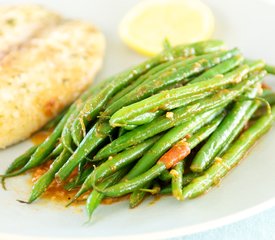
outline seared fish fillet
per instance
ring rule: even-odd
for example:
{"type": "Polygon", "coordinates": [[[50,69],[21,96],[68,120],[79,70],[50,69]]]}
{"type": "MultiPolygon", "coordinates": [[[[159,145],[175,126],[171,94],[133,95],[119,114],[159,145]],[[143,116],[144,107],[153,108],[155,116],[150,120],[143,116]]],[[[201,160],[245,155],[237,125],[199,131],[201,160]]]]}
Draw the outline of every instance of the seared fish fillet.
{"type": "Polygon", "coordinates": [[[56,24],[62,20],[61,16],[42,7],[38,5],[15,5],[13,6],[1,6],[0,9],[0,58],[11,50],[12,48],[20,46],[22,44],[34,35],[46,27],[56,24]]]}
{"type": "Polygon", "coordinates": [[[26,138],[41,127],[54,116],[58,114],[64,107],[69,104],[85,90],[91,83],[95,75],[102,65],[102,61],[105,45],[104,36],[94,27],[90,24],[81,21],[67,20],[62,20],[64,21],[54,26],[48,27],[39,34],[31,38],[19,48],[14,49],[4,56],[0,62],[0,149],[26,138]]]}

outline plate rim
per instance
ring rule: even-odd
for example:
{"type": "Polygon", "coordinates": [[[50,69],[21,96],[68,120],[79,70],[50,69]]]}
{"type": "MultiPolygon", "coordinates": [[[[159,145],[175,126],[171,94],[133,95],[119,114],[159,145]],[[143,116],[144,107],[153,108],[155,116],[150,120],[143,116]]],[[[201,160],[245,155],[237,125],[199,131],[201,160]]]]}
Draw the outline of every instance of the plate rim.
{"type": "MultiPolygon", "coordinates": [[[[172,230],[164,231],[159,231],[150,233],[121,236],[100,237],[94,236],[89,237],[73,238],[69,238],[69,240],[78,240],[80,239],[87,240],[92,238],[94,240],[126,240],[130,239],[134,240],[147,239],[165,239],[173,237],[183,237],[189,235],[206,231],[217,228],[236,222],[240,221],[260,213],[266,210],[275,206],[275,196],[273,198],[254,206],[235,213],[210,221],[186,227],[178,228],[172,230]]],[[[55,240],[68,240],[68,237],[50,237],[32,236],[28,235],[24,236],[16,234],[0,234],[0,239],[7,240],[50,240],[48,239],[55,240]]]]}

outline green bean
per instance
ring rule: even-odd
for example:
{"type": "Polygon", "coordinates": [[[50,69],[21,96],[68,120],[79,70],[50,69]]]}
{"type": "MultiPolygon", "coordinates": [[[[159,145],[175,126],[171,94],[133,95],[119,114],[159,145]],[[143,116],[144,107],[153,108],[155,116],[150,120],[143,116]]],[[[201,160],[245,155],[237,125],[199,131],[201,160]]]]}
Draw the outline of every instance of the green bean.
{"type": "Polygon", "coordinates": [[[64,149],[58,158],[55,160],[53,162],[50,166],[49,170],[40,177],[35,183],[32,188],[32,191],[28,201],[28,203],[32,203],[35,200],[45,192],[47,188],[51,183],[54,179],[55,174],[62,165],[66,162],[70,155],[70,153],[65,149],[64,149]]]}
{"type": "Polygon", "coordinates": [[[92,187],[98,191],[98,192],[102,193],[106,196],[111,197],[117,197],[125,195],[139,189],[140,188],[146,184],[159,176],[166,168],[165,164],[163,162],[159,162],[151,168],[146,172],[128,181],[119,183],[110,187],[103,189],[98,186],[93,185],[95,186],[92,187]]]}
{"type": "MultiPolygon", "coordinates": [[[[268,102],[270,106],[275,104],[275,94],[272,90],[266,89],[264,89],[262,94],[261,97],[262,98],[268,102]]],[[[253,113],[252,120],[255,119],[256,119],[266,114],[267,113],[267,109],[264,102],[263,102],[254,114],[253,113]]]]}
{"type": "Polygon", "coordinates": [[[271,90],[265,89],[263,91],[263,95],[261,97],[268,101],[270,105],[273,105],[275,102],[275,92],[271,90]]]}
{"type": "Polygon", "coordinates": [[[87,162],[87,160],[80,162],[78,165],[76,178],[75,179],[76,183],[79,182],[82,174],[85,169],[87,162]]]}
{"type": "MultiPolygon", "coordinates": [[[[138,125],[142,125],[150,122],[154,119],[160,116],[165,112],[161,110],[154,112],[148,112],[138,116],[132,119],[131,120],[129,123],[131,125],[128,126],[127,124],[126,129],[129,129],[129,126],[133,125],[134,126],[136,127],[138,125]]],[[[131,127],[130,127],[130,130],[132,130],[131,127]]]]}
{"type": "Polygon", "coordinates": [[[125,134],[119,138],[110,143],[100,150],[94,158],[96,160],[103,159],[120,151],[132,145],[134,145],[146,139],[181,123],[187,121],[190,114],[194,114],[203,111],[212,109],[221,105],[230,103],[231,101],[252,85],[261,80],[265,73],[266,72],[261,72],[259,75],[250,77],[249,79],[242,82],[238,84],[230,90],[221,90],[219,93],[190,105],[174,110],[171,115],[173,117],[167,118],[166,116],[162,116],[156,119],[148,124],[143,125],[125,134]]]}
{"type": "MultiPolygon", "coordinates": [[[[9,174],[14,172],[19,169],[23,168],[29,161],[34,152],[36,151],[39,146],[40,145],[37,145],[30,147],[27,151],[14,160],[10,165],[6,171],[5,174],[9,174]]],[[[50,157],[55,157],[61,153],[62,149],[62,145],[59,144],[47,158],[48,159],[52,158],[50,157]]],[[[2,181],[2,185],[4,182],[4,178],[6,177],[3,177],[2,181]]]]}
{"type": "MultiPolygon", "coordinates": [[[[163,110],[159,110],[155,112],[148,112],[138,116],[138,117],[128,120],[128,122],[126,126],[124,126],[122,127],[128,130],[132,130],[140,125],[146,124],[151,122],[155,119],[163,114],[164,112],[163,110]]],[[[211,92],[205,92],[203,93],[199,93],[189,97],[188,99],[184,100],[180,99],[176,101],[170,102],[169,105],[166,106],[166,110],[171,110],[188,105],[188,104],[193,103],[206,97],[211,95],[213,93],[211,92]]],[[[170,113],[169,113],[168,111],[166,116],[170,117],[169,116],[170,113]]]]}
{"type": "MultiPolygon", "coordinates": [[[[140,204],[144,199],[148,192],[139,190],[136,190],[132,192],[129,199],[129,206],[130,208],[134,208],[140,204]]],[[[142,187],[145,188],[149,188],[151,186],[151,182],[150,182],[146,184],[142,187]]]]}
{"type": "MultiPolygon", "coordinates": [[[[186,45],[181,45],[176,46],[171,49],[168,50],[168,56],[172,56],[176,58],[176,57],[185,56],[196,55],[200,55],[212,52],[220,51],[225,49],[225,46],[223,41],[217,40],[207,40],[209,41],[204,41],[198,42],[188,45],[190,47],[186,47],[186,45]],[[184,55],[183,53],[184,51],[184,55]]],[[[164,51],[164,53],[165,55],[167,51],[164,51]]]]}
{"type": "Polygon", "coordinates": [[[210,135],[221,121],[225,115],[222,114],[215,119],[211,125],[211,123],[205,127],[202,127],[212,120],[215,116],[220,114],[221,110],[221,106],[220,108],[199,114],[196,118],[189,121],[178,126],[173,128],[163,135],[144,155],[129,172],[126,176],[124,180],[131,179],[143,173],[153,166],[159,158],[177,142],[188,134],[191,134],[199,130],[195,135],[191,137],[190,142],[194,144],[190,148],[194,148],[197,144],[210,135]],[[202,132],[198,129],[202,128],[202,132]]]}
{"type": "Polygon", "coordinates": [[[81,187],[81,186],[89,175],[90,175],[94,168],[93,167],[91,168],[86,168],[83,172],[79,178],[78,176],[73,179],[73,181],[69,181],[64,187],[64,189],[68,190],[69,191],[70,191],[75,188],[77,187],[81,187]]]}
{"type": "MultiPolygon", "coordinates": [[[[92,216],[92,215],[94,211],[98,206],[104,197],[104,194],[100,193],[95,190],[94,189],[87,199],[86,208],[88,215],[90,221],[92,216]]],[[[100,188],[104,188],[103,189],[111,185],[116,183],[124,176],[128,169],[126,168],[120,170],[111,176],[103,182],[99,184],[100,188]]]]}
{"type": "MultiPolygon", "coordinates": [[[[127,131],[130,131],[136,128],[137,127],[139,126],[137,125],[128,125],[124,127],[121,128],[124,129],[127,131]]],[[[149,123],[149,122],[148,121],[148,123],[149,123]]]]}
{"type": "Polygon", "coordinates": [[[228,72],[241,64],[244,60],[243,56],[239,55],[237,55],[211,68],[197,77],[188,84],[191,84],[204,81],[214,77],[217,75],[222,74],[224,74],[228,72]]]}
{"type": "Polygon", "coordinates": [[[247,152],[263,134],[267,132],[271,127],[273,121],[275,117],[275,107],[272,107],[272,115],[266,115],[257,120],[256,122],[243,133],[241,135],[231,146],[222,157],[222,158],[217,161],[209,168],[205,171],[203,175],[193,180],[190,184],[183,188],[183,195],[184,199],[197,197],[198,196],[209,190],[209,188],[220,181],[232,168],[238,164],[247,152]]]}
{"type": "Polygon", "coordinates": [[[182,183],[182,187],[184,187],[188,185],[189,183],[193,181],[193,179],[194,179],[202,175],[204,173],[195,173],[191,172],[183,175],[182,183]]]}
{"type": "Polygon", "coordinates": [[[171,185],[169,185],[164,187],[160,190],[160,194],[162,195],[165,195],[172,194],[172,190],[171,185]]]}
{"type": "Polygon", "coordinates": [[[274,66],[267,64],[265,66],[265,70],[270,74],[275,75],[275,66],[274,66]]]}
{"type": "MultiPolygon", "coordinates": [[[[220,125],[210,138],[202,147],[198,152],[193,160],[190,168],[194,172],[202,172],[217,155],[221,150],[226,143],[230,144],[229,139],[233,142],[234,138],[231,139],[231,135],[238,126],[242,126],[245,124],[244,119],[247,120],[246,116],[250,108],[253,104],[253,101],[247,101],[243,101],[237,102],[227,116],[220,125]]],[[[256,86],[245,94],[244,96],[248,98],[255,98],[258,92],[258,87],[256,86]]],[[[239,133],[234,134],[234,137],[239,133]]]]}
{"type": "Polygon", "coordinates": [[[182,180],[183,176],[184,166],[183,162],[178,162],[170,172],[172,178],[171,183],[172,193],[175,198],[179,200],[183,199],[182,198],[182,180]]]}
{"type": "Polygon", "coordinates": [[[256,71],[263,70],[265,66],[265,62],[262,60],[257,60],[247,61],[248,60],[244,61],[248,63],[246,64],[250,67],[250,71],[256,71]]]}
{"type": "Polygon", "coordinates": [[[160,136],[156,136],[140,144],[128,149],[123,152],[122,152],[111,158],[102,164],[86,178],[81,188],[77,193],[73,199],[72,198],[71,202],[73,201],[92,188],[94,181],[101,181],[112,174],[128,165],[139,158],[158,140],[160,136]]]}
{"type": "Polygon", "coordinates": [[[171,180],[171,175],[169,171],[168,170],[164,170],[166,171],[163,171],[161,175],[159,177],[160,180],[164,182],[167,182],[171,180]]]}
{"type": "Polygon", "coordinates": [[[75,110],[70,116],[67,121],[62,131],[61,138],[62,145],[69,151],[72,153],[73,153],[73,151],[72,147],[73,141],[70,128],[71,128],[72,124],[74,120],[77,116],[78,115],[81,108],[83,107],[84,103],[85,102],[79,102],[74,105],[76,105],[75,110]]]}
{"type": "Polygon", "coordinates": [[[48,156],[47,158],[49,159],[54,158],[61,154],[61,153],[63,150],[63,146],[60,142],[48,156]]]}
{"type": "Polygon", "coordinates": [[[231,72],[227,74],[223,77],[217,76],[210,80],[202,82],[195,83],[190,85],[181,87],[156,94],[146,99],[130,105],[125,107],[118,111],[111,117],[110,122],[111,126],[126,125],[128,120],[138,115],[145,113],[145,112],[156,111],[160,109],[165,110],[167,105],[168,106],[172,101],[176,101],[180,99],[184,100],[194,94],[200,93],[208,91],[213,91],[222,88],[230,83],[237,83],[248,73],[249,69],[246,65],[244,65],[231,72]]]}

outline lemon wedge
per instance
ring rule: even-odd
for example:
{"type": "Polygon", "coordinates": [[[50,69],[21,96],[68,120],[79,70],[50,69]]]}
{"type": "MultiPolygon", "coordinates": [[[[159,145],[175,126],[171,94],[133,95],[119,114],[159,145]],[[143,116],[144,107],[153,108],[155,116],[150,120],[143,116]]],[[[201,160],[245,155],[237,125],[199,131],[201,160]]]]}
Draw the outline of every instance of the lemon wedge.
{"type": "Polygon", "coordinates": [[[144,0],[135,6],[123,19],[119,28],[119,33],[122,40],[130,47],[140,53],[143,54],[152,56],[161,51],[164,39],[168,39],[171,45],[184,44],[208,39],[211,37],[214,30],[214,18],[210,9],[203,3],[199,0],[144,0]]]}

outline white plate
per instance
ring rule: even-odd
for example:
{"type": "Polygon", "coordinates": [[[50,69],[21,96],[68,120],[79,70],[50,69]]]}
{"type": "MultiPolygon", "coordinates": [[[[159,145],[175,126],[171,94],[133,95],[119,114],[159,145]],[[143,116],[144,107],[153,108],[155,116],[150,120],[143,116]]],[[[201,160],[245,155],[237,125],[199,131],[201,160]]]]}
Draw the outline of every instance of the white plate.
{"type": "MultiPolygon", "coordinates": [[[[275,189],[274,136],[275,132],[273,128],[259,143],[245,160],[222,182],[221,187],[213,189],[207,195],[191,201],[178,202],[170,197],[164,197],[153,205],[149,205],[150,200],[133,210],[129,210],[127,201],[109,206],[100,206],[94,216],[92,224],[88,225],[83,224],[86,220],[86,214],[77,208],[66,209],[59,205],[40,201],[32,205],[19,204],[15,199],[26,199],[30,186],[26,182],[28,177],[21,177],[8,182],[9,191],[0,190],[0,239],[78,239],[83,238],[104,239],[108,238],[119,239],[164,238],[180,236],[212,228],[247,217],[275,204],[275,189]]],[[[226,40],[230,46],[239,46],[246,55],[251,58],[263,58],[275,64],[274,26],[275,18],[275,7],[268,3],[254,0],[208,0],[207,2],[213,10],[216,16],[217,26],[216,37],[226,40]]],[[[106,35],[108,44],[105,66],[100,79],[133,64],[143,59],[121,43],[117,35],[117,26],[124,13],[138,1],[112,0],[81,0],[75,1],[59,0],[35,1],[40,2],[62,12],[68,16],[86,19],[95,23],[103,30],[106,35]]],[[[25,150],[30,143],[26,142],[0,152],[0,173],[4,170],[11,160],[25,150]]],[[[20,2],[8,0],[7,2],[20,2]]],[[[275,81],[271,84],[275,87],[275,81]]]]}

